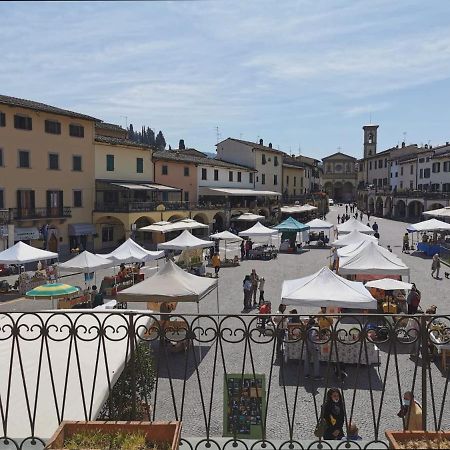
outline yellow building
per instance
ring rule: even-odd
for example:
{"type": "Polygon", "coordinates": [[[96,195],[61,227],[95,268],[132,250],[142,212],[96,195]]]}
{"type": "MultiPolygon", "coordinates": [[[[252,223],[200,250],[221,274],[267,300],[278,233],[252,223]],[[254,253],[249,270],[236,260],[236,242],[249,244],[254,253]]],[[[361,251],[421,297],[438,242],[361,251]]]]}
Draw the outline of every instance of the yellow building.
{"type": "Polygon", "coordinates": [[[299,162],[293,157],[285,156],[283,159],[282,169],[283,193],[283,198],[290,198],[299,196],[305,193],[305,169],[303,164],[299,162]]]}
{"type": "Polygon", "coordinates": [[[92,247],[92,237],[95,232],[91,220],[94,199],[94,125],[98,119],[82,114],[27,100],[0,95],[0,209],[8,209],[9,220],[15,227],[15,241],[22,240],[35,246],[66,254],[75,246],[92,247]]]}

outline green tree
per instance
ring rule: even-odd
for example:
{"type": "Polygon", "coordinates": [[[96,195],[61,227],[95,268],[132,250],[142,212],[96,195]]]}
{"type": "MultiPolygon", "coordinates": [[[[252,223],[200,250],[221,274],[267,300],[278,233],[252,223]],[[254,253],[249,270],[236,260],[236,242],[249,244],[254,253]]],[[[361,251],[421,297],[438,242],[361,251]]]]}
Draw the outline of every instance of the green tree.
{"type": "Polygon", "coordinates": [[[184,139],[180,139],[179,142],[179,148],[180,150],[184,150],[186,148],[185,146],[184,139]]]}
{"type": "Polygon", "coordinates": [[[156,137],[155,141],[155,145],[158,150],[164,150],[166,146],[166,141],[162,132],[163,131],[159,131],[156,137]]]}

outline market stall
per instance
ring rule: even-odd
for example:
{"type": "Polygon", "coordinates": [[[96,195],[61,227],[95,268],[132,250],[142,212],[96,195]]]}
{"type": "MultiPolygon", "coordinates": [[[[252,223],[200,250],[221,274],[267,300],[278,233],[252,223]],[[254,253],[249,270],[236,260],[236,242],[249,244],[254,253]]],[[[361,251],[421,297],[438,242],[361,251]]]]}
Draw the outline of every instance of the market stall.
{"type": "Polygon", "coordinates": [[[427,217],[438,217],[444,219],[450,219],[450,205],[446,207],[427,211],[423,212],[423,215],[427,217]]]}
{"type": "Polygon", "coordinates": [[[278,230],[276,230],[266,227],[259,222],[257,222],[254,226],[244,231],[239,232],[239,236],[261,240],[261,239],[266,241],[266,244],[254,245],[248,254],[249,259],[259,259],[268,260],[277,257],[277,251],[275,247],[272,242],[272,238],[277,237],[278,235],[278,230]]]}
{"type": "Polygon", "coordinates": [[[364,224],[353,217],[346,221],[342,224],[337,225],[338,234],[345,234],[349,233],[353,231],[359,231],[360,233],[369,234],[374,234],[374,230],[370,227],[364,224]]]}
{"type": "Polygon", "coordinates": [[[388,313],[400,311],[407,313],[406,299],[407,293],[411,290],[413,285],[410,283],[390,278],[383,278],[367,282],[365,285],[369,290],[378,303],[378,310],[384,313],[388,313]]]}
{"type": "Polygon", "coordinates": [[[265,218],[265,216],[260,215],[248,212],[246,213],[244,213],[232,219],[234,221],[242,221],[255,222],[266,219],[265,218]]]}
{"type": "Polygon", "coordinates": [[[333,224],[321,219],[316,218],[306,223],[305,225],[309,226],[310,230],[309,237],[309,241],[322,241],[327,244],[331,241],[331,232],[334,228],[333,224]]]}
{"type": "Polygon", "coordinates": [[[108,254],[103,254],[97,255],[104,258],[109,259],[117,263],[122,263],[127,264],[139,262],[146,262],[156,260],[164,257],[164,251],[150,251],[145,249],[135,242],[133,239],[129,238],[122,244],[116,249],[112,252],[108,254]]]}
{"type": "Polygon", "coordinates": [[[51,283],[47,284],[41,285],[27,292],[26,293],[26,297],[36,300],[52,300],[52,308],[55,308],[54,300],[58,300],[57,309],[70,309],[79,304],[86,304],[87,307],[90,307],[90,298],[88,294],[85,294],[77,287],[62,283],[51,283]]]}
{"type": "Polygon", "coordinates": [[[331,244],[332,246],[337,248],[342,247],[353,245],[359,245],[366,242],[371,242],[378,243],[378,239],[373,236],[361,232],[353,229],[350,233],[342,235],[331,244]]]}
{"type": "Polygon", "coordinates": [[[289,252],[294,252],[298,251],[301,247],[301,243],[305,241],[304,237],[309,229],[309,226],[302,223],[290,216],[279,224],[272,228],[282,233],[281,236],[281,243],[279,249],[280,251],[289,252]]]}
{"type": "Polygon", "coordinates": [[[422,240],[417,239],[417,250],[423,252],[428,256],[441,253],[441,246],[442,246],[448,243],[445,235],[450,234],[450,224],[434,218],[414,224],[407,225],[407,229],[408,233],[422,233],[422,240]],[[432,232],[431,237],[426,233],[432,232]],[[437,236],[439,232],[441,236],[437,236]]]}
{"type": "Polygon", "coordinates": [[[235,266],[239,265],[239,259],[238,257],[231,260],[227,259],[227,243],[240,242],[244,239],[228,231],[223,231],[221,232],[210,235],[210,239],[217,240],[223,240],[225,243],[225,247],[224,260],[222,263],[223,266],[235,266]]]}

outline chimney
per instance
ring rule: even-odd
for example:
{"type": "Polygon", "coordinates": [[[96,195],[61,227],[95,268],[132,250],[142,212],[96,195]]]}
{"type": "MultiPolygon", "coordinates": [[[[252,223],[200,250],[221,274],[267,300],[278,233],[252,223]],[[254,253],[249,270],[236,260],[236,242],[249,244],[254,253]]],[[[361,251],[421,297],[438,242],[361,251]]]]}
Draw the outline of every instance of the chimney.
{"type": "Polygon", "coordinates": [[[260,145],[263,145],[263,139],[260,139],[259,142],[260,145]]]}
{"type": "Polygon", "coordinates": [[[401,145],[402,148],[405,148],[406,145],[404,141],[403,141],[401,145]]]}
{"type": "Polygon", "coordinates": [[[428,144],[425,144],[424,148],[427,149],[428,149],[428,144]]]}
{"type": "Polygon", "coordinates": [[[272,148],[272,143],[270,142],[268,146],[270,147],[268,148],[272,148]]]}

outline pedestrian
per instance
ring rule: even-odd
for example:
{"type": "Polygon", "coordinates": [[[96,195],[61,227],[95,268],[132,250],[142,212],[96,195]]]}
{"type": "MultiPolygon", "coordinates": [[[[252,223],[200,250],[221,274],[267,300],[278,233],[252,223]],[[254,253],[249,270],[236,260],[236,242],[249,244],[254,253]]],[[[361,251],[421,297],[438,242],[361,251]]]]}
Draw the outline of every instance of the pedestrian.
{"type": "Polygon", "coordinates": [[[251,301],[251,297],[252,285],[250,277],[250,275],[246,275],[243,281],[244,302],[244,311],[248,311],[252,308],[250,307],[251,301]]]}
{"type": "Polygon", "coordinates": [[[322,412],[326,425],[323,437],[326,440],[340,440],[344,436],[343,429],[345,414],[343,402],[339,389],[335,388],[332,388],[328,390],[322,412]]]}
{"type": "Polygon", "coordinates": [[[367,215],[368,221],[370,221],[370,216],[371,214],[368,210],[367,215]]]}
{"type": "Polygon", "coordinates": [[[369,227],[370,227],[370,222],[367,222],[366,226],[369,227]]]}
{"type": "Polygon", "coordinates": [[[372,226],[373,231],[376,232],[378,231],[378,225],[376,221],[375,221],[372,226]]]}
{"type": "Polygon", "coordinates": [[[248,238],[245,243],[245,249],[246,255],[246,259],[249,259],[251,246],[250,245],[250,241],[248,238]]]}
{"type": "Polygon", "coordinates": [[[337,223],[340,224],[340,216],[338,213],[337,219],[337,223]]]}
{"type": "Polygon", "coordinates": [[[260,277],[259,282],[259,305],[260,307],[265,300],[264,297],[265,283],[265,279],[264,277],[260,277]]]}
{"type": "Polygon", "coordinates": [[[97,290],[97,286],[95,285],[92,286],[91,295],[91,304],[93,308],[97,307],[98,306],[103,305],[103,294],[99,293],[97,290]]]}
{"type": "Polygon", "coordinates": [[[309,378],[311,371],[311,365],[314,375],[314,379],[318,381],[323,379],[320,374],[320,344],[319,329],[313,317],[308,320],[305,337],[306,348],[306,352],[304,364],[304,372],[305,378],[309,378]]]}
{"type": "Polygon", "coordinates": [[[392,254],[392,249],[390,245],[387,245],[387,250],[391,252],[392,254]]]}
{"type": "Polygon", "coordinates": [[[241,260],[242,262],[245,258],[246,251],[245,248],[245,242],[246,241],[242,240],[240,246],[241,258],[241,260]]]}
{"type": "Polygon", "coordinates": [[[347,215],[348,212],[348,204],[345,205],[345,211],[347,215]]]}
{"type": "Polygon", "coordinates": [[[360,219],[362,222],[363,218],[363,213],[361,210],[360,215],[360,219]]]}
{"type": "Polygon", "coordinates": [[[283,345],[283,340],[284,340],[287,327],[288,318],[284,314],[286,309],[286,305],[280,304],[277,311],[276,315],[272,317],[272,321],[275,331],[276,336],[277,356],[281,356],[283,345]]]}
{"type": "Polygon", "coordinates": [[[250,277],[252,285],[253,306],[253,307],[257,307],[256,297],[258,288],[259,278],[258,274],[257,274],[255,269],[252,269],[252,271],[250,277]]]}
{"type": "Polygon", "coordinates": [[[211,260],[213,268],[214,267],[216,279],[218,276],[221,265],[221,262],[219,253],[215,252],[211,260]]]}
{"type": "Polygon", "coordinates": [[[440,263],[439,254],[436,253],[433,257],[432,262],[431,270],[432,270],[431,274],[434,279],[434,274],[436,271],[436,279],[440,279],[439,276],[440,267],[440,263]]]}
{"type": "Polygon", "coordinates": [[[353,441],[362,440],[362,438],[359,434],[359,430],[355,423],[351,421],[348,426],[347,430],[347,434],[346,436],[341,438],[341,440],[346,440],[353,441]]]}
{"type": "Polygon", "coordinates": [[[412,283],[412,287],[411,290],[408,295],[406,300],[408,308],[408,314],[413,315],[411,314],[416,314],[421,300],[421,294],[414,283],[412,283]]]}
{"type": "Polygon", "coordinates": [[[419,431],[423,430],[422,417],[422,408],[420,404],[414,399],[414,394],[410,391],[404,392],[403,399],[401,409],[397,415],[404,420],[404,424],[403,429],[410,431],[419,431]]]}
{"type": "Polygon", "coordinates": [[[403,239],[402,254],[403,252],[408,253],[409,251],[409,237],[408,232],[406,232],[403,237],[403,239]]]}

